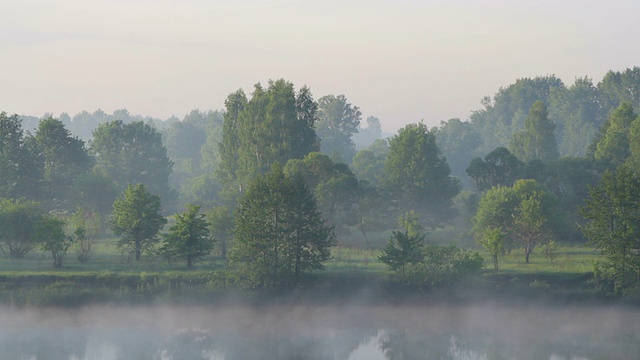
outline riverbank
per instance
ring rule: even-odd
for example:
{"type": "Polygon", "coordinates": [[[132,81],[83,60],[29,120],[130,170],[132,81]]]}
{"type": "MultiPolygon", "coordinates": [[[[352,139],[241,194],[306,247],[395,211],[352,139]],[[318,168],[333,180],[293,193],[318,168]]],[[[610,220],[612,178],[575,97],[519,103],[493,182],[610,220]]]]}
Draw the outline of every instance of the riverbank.
{"type": "Polygon", "coordinates": [[[321,272],[306,276],[302,285],[284,289],[246,289],[237,284],[233,275],[225,271],[195,271],[190,272],[121,273],[101,272],[64,273],[12,272],[0,272],[0,304],[15,307],[77,307],[91,305],[213,305],[242,303],[248,305],[291,304],[325,305],[353,304],[376,305],[395,304],[452,303],[462,304],[487,302],[510,303],[595,304],[610,303],[635,304],[635,297],[610,297],[593,289],[592,274],[552,273],[483,272],[446,287],[427,289],[411,289],[397,285],[385,275],[360,273],[321,272]]]}

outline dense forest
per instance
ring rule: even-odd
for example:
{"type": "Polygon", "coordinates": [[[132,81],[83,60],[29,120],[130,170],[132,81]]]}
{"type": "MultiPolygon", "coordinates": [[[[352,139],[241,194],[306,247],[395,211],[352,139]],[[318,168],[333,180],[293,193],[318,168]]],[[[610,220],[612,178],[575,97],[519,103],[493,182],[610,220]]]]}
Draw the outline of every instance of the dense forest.
{"type": "Polygon", "coordinates": [[[464,120],[450,119],[431,129],[422,122],[410,123],[391,136],[383,135],[380,119],[372,116],[362,120],[362,111],[344,95],[327,95],[315,99],[310,88],[282,80],[256,85],[250,95],[240,89],[227,95],[224,109],[191,112],[182,118],[158,119],[132,115],[124,109],[106,115],[102,110],[39,118],[0,113],[0,247],[6,256],[19,259],[38,248],[52,255],[55,268],[63,267],[66,252],[73,249],[80,263],[90,262],[97,243],[106,237],[118,237],[118,246],[136,262],[148,257],[185,262],[189,270],[200,260],[215,253],[242,284],[255,288],[289,287],[298,284],[306,273],[323,268],[334,247],[376,249],[396,282],[413,288],[429,288],[452,282],[487,265],[488,271],[499,271],[502,256],[519,251],[526,264],[535,249],[542,249],[551,262],[558,244],[587,244],[605,255],[593,268],[596,286],[611,293],[630,292],[640,284],[640,67],[625,70],[608,72],[598,84],[586,76],[567,86],[555,75],[520,79],[482,100],[481,107],[464,120]]]}

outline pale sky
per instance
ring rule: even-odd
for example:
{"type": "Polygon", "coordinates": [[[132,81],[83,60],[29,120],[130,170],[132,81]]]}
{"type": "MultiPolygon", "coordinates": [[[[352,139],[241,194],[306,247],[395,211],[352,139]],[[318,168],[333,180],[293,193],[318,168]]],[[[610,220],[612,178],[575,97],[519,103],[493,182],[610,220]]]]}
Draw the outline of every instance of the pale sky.
{"type": "Polygon", "coordinates": [[[103,0],[0,0],[0,111],[37,116],[101,109],[109,113],[124,107],[131,113],[165,119],[173,115],[181,118],[193,109],[221,109],[228,94],[240,88],[250,92],[254,83],[283,78],[294,83],[297,88],[307,84],[316,98],[329,94],[343,94],[366,115],[379,116],[386,131],[393,132],[404,125],[422,120],[432,126],[453,117],[467,119],[471,112],[480,108],[480,100],[519,78],[554,74],[568,84],[585,75],[598,82],[608,70],[619,70],[640,65],[639,17],[640,0],[531,0],[339,0],[290,1],[284,0],[103,0]]]}

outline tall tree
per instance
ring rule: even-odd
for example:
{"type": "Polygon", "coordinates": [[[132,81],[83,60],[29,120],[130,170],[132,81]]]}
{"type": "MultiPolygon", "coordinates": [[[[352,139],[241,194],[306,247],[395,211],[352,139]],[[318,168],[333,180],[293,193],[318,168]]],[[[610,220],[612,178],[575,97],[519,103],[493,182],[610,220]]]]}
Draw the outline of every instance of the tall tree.
{"type": "Polygon", "coordinates": [[[21,122],[17,115],[8,116],[3,111],[0,114],[0,197],[37,199],[40,194],[40,188],[43,175],[42,159],[28,147],[26,146],[22,128],[21,122]]]}
{"type": "Polygon", "coordinates": [[[619,107],[614,110],[601,130],[601,135],[596,138],[594,157],[599,160],[603,160],[615,166],[617,166],[625,162],[630,155],[630,150],[629,135],[632,123],[637,117],[630,102],[622,102],[619,107]]]}
{"type": "Polygon", "coordinates": [[[135,256],[136,261],[140,260],[143,251],[151,249],[154,244],[158,242],[158,233],[167,222],[166,218],[161,215],[161,202],[160,197],[149,192],[144,184],[138,184],[134,185],[129,185],[120,198],[117,198],[113,205],[114,209],[113,216],[110,223],[114,235],[122,237],[118,244],[119,247],[128,248],[135,256]]]}
{"type": "Polygon", "coordinates": [[[53,118],[41,120],[34,135],[28,138],[27,142],[35,153],[39,154],[44,163],[44,195],[49,206],[53,208],[59,207],[67,198],[68,190],[76,180],[93,166],[93,160],[89,155],[83,141],[71,135],[62,122],[53,118]]]}
{"type": "Polygon", "coordinates": [[[322,263],[330,257],[330,247],[336,242],[332,229],[326,226],[316,206],[315,201],[302,176],[286,176],[276,163],[270,172],[254,179],[242,197],[236,213],[234,236],[229,252],[230,265],[237,270],[246,284],[255,287],[275,287],[288,286],[296,282],[302,273],[323,268],[322,263]]]}
{"type": "Polygon", "coordinates": [[[220,164],[216,169],[216,175],[225,186],[230,187],[236,185],[238,165],[238,153],[241,143],[239,132],[240,125],[239,120],[240,115],[246,106],[248,101],[246,95],[241,89],[228,96],[225,102],[225,112],[223,121],[222,138],[219,144],[220,164]]]}
{"type": "Polygon", "coordinates": [[[389,141],[389,152],[386,158],[383,184],[395,197],[399,215],[411,209],[417,211],[422,219],[426,219],[430,226],[440,225],[444,221],[453,217],[452,198],[459,193],[459,183],[457,179],[450,176],[450,168],[441,153],[436,143],[435,131],[429,131],[424,123],[406,125],[389,141]]]}
{"type": "Polygon", "coordinates": [[[584,207],[580,208],[579,212],[587,222],[581,230],[590,243],[606,255],[606,260],[596,265],[596,277],[600,282],[611,286],[615,292],[620,292],[629,287],[636,286],[640,281],[640,178],[625,166],[621,166],[614,172],[606,171],[598,185],[591,188],[584,207]]]}
{"type": "Polygon", "coordinates": [[[538,159],[544,162],[558,158],[559,154],[557,144],[554,133],[555,125],[548,117],[547,109],[542,101],[536,101],[530,108],[528,117],[525,119],[524,130],[513,135],[510,145],[510,148],[516,157],[526,162],[533,160],[538,159]]]}
{"type": "Polygon", "coordinates": [[[483,139],[471,123],[460,121],[460,119],[455,118],[447,121],[442,121],[436,131],[436,141],[451,168],[452,174],[462,180],[463,183],[468,183],[468,178],[465,170],[471,160],[479,155],[478,149],[483,143],[483,139]]]}
{"type": "Polygon", "coordinates": [[[638,111],[640,111],[640,67],[636,66],[635,67],[626,69],[622,71],[609,71],[598,85],[598,89],[602,95],[602,101],[604,109],[610,111],[616,108],[621,102],[628,102],[638,111]]]}
{"type": "Polygon", "coordinates": [[[211,253],[214,244],[213,240],[210,236],[208,226],[209,225],[205,218],[205,215],[200,213],[200,207],[192,204],[188,204],[184,212],[176,215],[176,224],[170,227],[168,234],[164,234],[164,243],[162,248],[162,252],[171,257],[184,258],[187,262],[187,268],[191,269],[195,261],[211,253]]]}
{"type": "Polygon", "coordinates": [[[223,136],[220,149],[221,165],[218,174],[227,189],[232,187],[239,192],[254,176],[266,173],[275,162],[284,164],[290,159],[301,159],[310,152],[318,150],[318,141],[313,128],[316,118],[316,106],[308,88],[304,87],[296,94],[292,83],[282,80],[270,81],[267,89],[256,83],[251,99],[246,101],[241,91],[231,94],[227,100],[227,111],[223,128],[223,136]]]}
{"type": "Polygon", "coordinates": [[[582,157],[586,155],[589,145],[606,117],[606,113],[603,109],[600,93],[589,77],[577,78],[573,84],[567,88],[562,87],[554,89],[551,93],[549,105],[549,118],[555,121],[557,125],[555,132],[558,143],[558,149],[561,156],[582,157]]]}
{"type": "Polygon", "coordinates": [[[124,189],[130,184],[144,184],[152,193],[161,195],[168,202],[173,201],[173,195],[170,190],[168,182],[172,169],[173,163],[168,157],[160,135],[153,127],[140,121],[127,124],[121,121],[117,120],[101,124],[93,133],[93,138],[90,142],[90,150],[96,159],[96,167],[102,171],[116,183],[119,189],[124,189]]]}
{"type": "Polygon", "coordinates": [[[536,101],[541,101],[548,107],[550,98],[554,90],[565,86],[559,78],[552,75],[543,77],[517,79],[513,84],[500,88],[493,98],[485,97],[482,101],[483,109],[473,112],[471,116],[471,122],[484,140],[484,148],[480,151],[485,153],[496,147],[508,146],[513,134],[524,129],[525,120],[530,109],[536,101]]]}
{"type": "Polygon", "coordinates": [[[355,145],[351,137],[358,132],[358,128],[361,120],[361,113],[358,107],[349,103],[344,95],[326,95],[318,100],[318,121],[316,125],[316,131],[321,141],[321,151],[326,154],[332,156],[335,154],[345,163],[350,163],[355,153],[355,145]]]}

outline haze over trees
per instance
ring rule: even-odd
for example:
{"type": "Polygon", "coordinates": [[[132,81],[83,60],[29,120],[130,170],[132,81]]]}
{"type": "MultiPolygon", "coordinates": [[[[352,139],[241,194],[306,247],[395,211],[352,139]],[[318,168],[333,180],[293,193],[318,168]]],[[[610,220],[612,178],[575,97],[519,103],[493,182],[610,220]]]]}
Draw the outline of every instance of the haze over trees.
{"type": "Polygon", "coordinates": [[[52,254],[55,266],[63,266],[64,253],[74,245],[81,263],[91,259],[90,240],[119,235],[121,249],[139,259],[163,239],[163,246],[148,255],[184,259],[188,268],[205,266],[195,260],[216,258],[233,270],[241,283],[251,287],[295,286],[305,273],[323,268],[334,245],[382,250],[384,255],[378,258],[400,274],[401,282],[421,289],[457,279],[466,269],[477,269],[477,257],[451,244],[483,249],[489,263],[497,271],[503,254],[518,248],[524,265],[535,260],[537,248],[552,249],[554,243],[591,244],[609,257],[596,268],[596,279],[618,293],[638,285],[632,221],[639,222],[633,191],[640,170],[640,123],[639,110],[640,68],[608,72],[599,84],[584,76],[568,86],[555,76],[518,79],[485,99],[468,120],[450,119],[431,129],[422,122],[410,123],[388,138],[383,138],[381,120],[369,115],[364,126],[360,108],[342,95],[324,95],[315,100],[310,88],[281,79],[255,85],[250,95],[241,90],[230,93],[222,110],[192,111],[183,117],[163,121],[131,115],[124,109],[107,114],[100,110],[40,119],[0,113],[0,195],[6,220],[24,216],[25,231],[5,225],[0,236],[3,251],[12,257],[24,257],[38,247],[52,254]],[[416,227],[396,226],[396,218],[411,213],[416,227]],[[49,219],[48,237],[35,231],[47,226],[32,224],[49,219]],[[168,217],[173,225],[163,232],[168,217]],[[605,222],[614,220],[615,226],[607,228],[605,222]]]}

